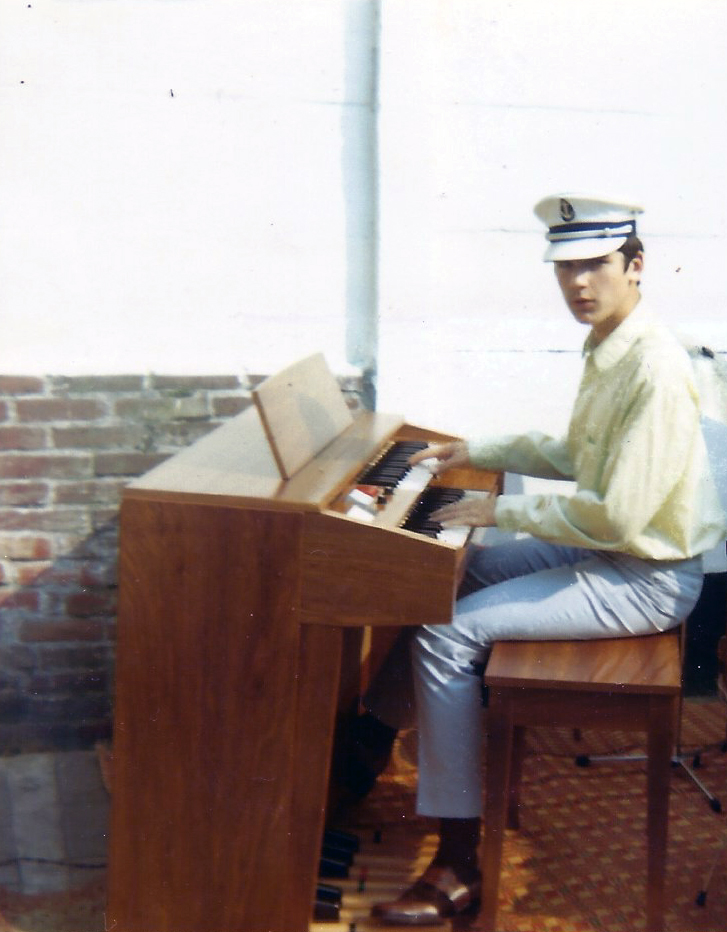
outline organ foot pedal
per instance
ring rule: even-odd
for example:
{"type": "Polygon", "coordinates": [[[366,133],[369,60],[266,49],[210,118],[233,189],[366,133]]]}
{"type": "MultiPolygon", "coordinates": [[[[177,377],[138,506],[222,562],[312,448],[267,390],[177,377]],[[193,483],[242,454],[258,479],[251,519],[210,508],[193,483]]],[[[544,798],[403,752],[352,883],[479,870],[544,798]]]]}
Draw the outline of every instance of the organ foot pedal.
{"type": "MultiPolygon", "coordinates": [[[[393,927],[382,927],[380,919],[372,917],[372,908],[377,903],[395,898],[414,881],[431,861],[437,846],[437,837],[433,834],[422,835],[410,826],[394,828],[387,825],[386,832],[372,831],[370,837],[365,829],[347,877],[337,879],[330,885],[324,881],[319,881],[313,918],[309,925],[309,932],[382,932],[393,927]],[[320,893],[321,887],[340,892],[340,898],[334,893],[330,893],[331,899],[328,903],[320,893]]],[[[451,925],[445,924],[445,928],[453,929],[451,925]]]]}
{"type": "MultiPolygon", "coordinates": [[[[358,837],[354,834],[339,830],[325,830],[319,865],[319,879],[348,878],[355,856],[360,846],[358,837]]],[[[326,883],[317,883],[313,915],[315,921],[339,921],[340,911],[343,892],[341,887],[326,883]]]]}

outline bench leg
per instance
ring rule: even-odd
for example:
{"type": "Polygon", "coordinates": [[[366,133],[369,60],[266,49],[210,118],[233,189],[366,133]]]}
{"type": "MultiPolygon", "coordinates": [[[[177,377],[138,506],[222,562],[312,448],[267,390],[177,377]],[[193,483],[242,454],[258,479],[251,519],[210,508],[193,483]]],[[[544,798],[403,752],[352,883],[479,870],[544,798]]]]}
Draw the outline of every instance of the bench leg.
{"type": "Polygon", "coordinates": [[[674,714],[676,699],[672,697],[652,697],[649,708],[647,783],[647,915],[646,932],[663,932],[664,892],[668,831],[668,815],[671,763],[674,738],[674,714]]]}
{"type": "Polygon", "coordinates": [[[507,821],[507,828],[515,830],[519,829],[519,809],[520,789],[525,749],[525,740],[526,728],[516,725],[513,729],[513,738],[511,758],[511,766],[509,780],[507,821]]]}
{"type": "Polygon", "coordinates": [[[479,920],[480,932],[495,932],[502,850],[509,799],[508,793],[513,743],[512,704],[501,696],[500,691],[492,689],[490,695],[487,716],[487,761],[482,869],[483,874],[482,905],[479,920]]]}

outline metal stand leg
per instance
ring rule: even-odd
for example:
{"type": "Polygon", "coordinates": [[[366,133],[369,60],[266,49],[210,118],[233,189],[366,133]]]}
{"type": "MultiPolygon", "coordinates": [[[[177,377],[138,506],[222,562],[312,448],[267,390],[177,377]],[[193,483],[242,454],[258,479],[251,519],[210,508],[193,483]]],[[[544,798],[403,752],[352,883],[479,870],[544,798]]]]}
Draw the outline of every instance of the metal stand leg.
{"type": "Polygon", "coordinates": [[[727,849],[727,839],[725,841],[715,857],[711,866],[705,878],[703,886],[699,892],[696,899],[696,905],[703,906],[706,904],[707,894],[708,888],[715,871],[722,857],[727,849]]]}
{"type": "MultiPolygon", "coordinates": [[[[695,753],[692,757],[692,767],[687,764],[687,756],[682,753],[681,743],[683,702],[683,695],[680,694],[679,699],[675,741],[676,743],[675,752],[671,760],[673,766],[681,768],[705,797],[711,809],[718,814],[722,812],[722,805],[720,800],[709,791],[692,770],[700,765],[700,755],[695,753]]],[[[575,757],[576,766],[585,767],[593,763],[604,762],[638,762],[647,760],[646,755],[588,755],[584,754],[575,757]]],[[[685,645],[685,634],[686,626],[682,625],[680,636],[682,658],[684,657],[685,645]]],[[[722,747],[727,751],[727,739],[722,747]]]]}
{"type": "MultiPolygon", "coordinates": [[[[671,759],[672,766],[681,768],[705,797],[711,809],[716,813],[721,813],[722,809],[721,801],[709,791],[686,762],[685,758],[678,747],[671,759]]],[[[587,767],[593,763],[606,762],[640,762],[648,760],[646,755],[579,755],[575,760],[576,766],[587,767]]]]}

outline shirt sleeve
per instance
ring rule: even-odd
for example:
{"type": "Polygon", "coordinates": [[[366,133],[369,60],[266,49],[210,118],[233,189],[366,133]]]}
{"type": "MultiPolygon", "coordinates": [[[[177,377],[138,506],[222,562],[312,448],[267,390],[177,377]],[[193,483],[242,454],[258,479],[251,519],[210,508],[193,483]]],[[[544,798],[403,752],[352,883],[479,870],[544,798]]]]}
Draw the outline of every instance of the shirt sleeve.
{"type": "Polygon", "coordinates": [[[663,378],[656,381],[645,381],[636,391],[620,429],[611,438],[609,455],[604,463],[598,488],[578,488],[574,494],[504,495],[499,498],[495,514],[497,526],[505,530],[526,532],[553,542],[597,549],[624,550],[641,533],[664,506],[681,478],[700,427],[698,400],[691,386],[678,378],[663,378]]]}
{"type": "Polygon", "coordinates": [[[558,479],[573,479],[573,469],[565,439],[556,439],[538,432],[530,432],[525,434],[472,440],[468,441],[468,451],[472,464],[479,468],[504,471],[541,478],[558,479]]]}

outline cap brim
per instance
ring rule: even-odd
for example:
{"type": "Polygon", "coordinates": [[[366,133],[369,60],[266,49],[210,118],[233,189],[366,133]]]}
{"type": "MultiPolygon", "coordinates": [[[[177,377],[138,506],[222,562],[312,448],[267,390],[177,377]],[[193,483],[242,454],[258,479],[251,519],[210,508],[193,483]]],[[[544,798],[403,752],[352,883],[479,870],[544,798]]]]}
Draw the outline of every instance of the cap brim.
{"type": "Polygon", "coordinates": [[[592,239],[566,240],[549,244],[542,259],[546,262],[565,261],[594,258],[607,255],[618,250],[627,241],[627,237],[603,237],[592,239]]]}

